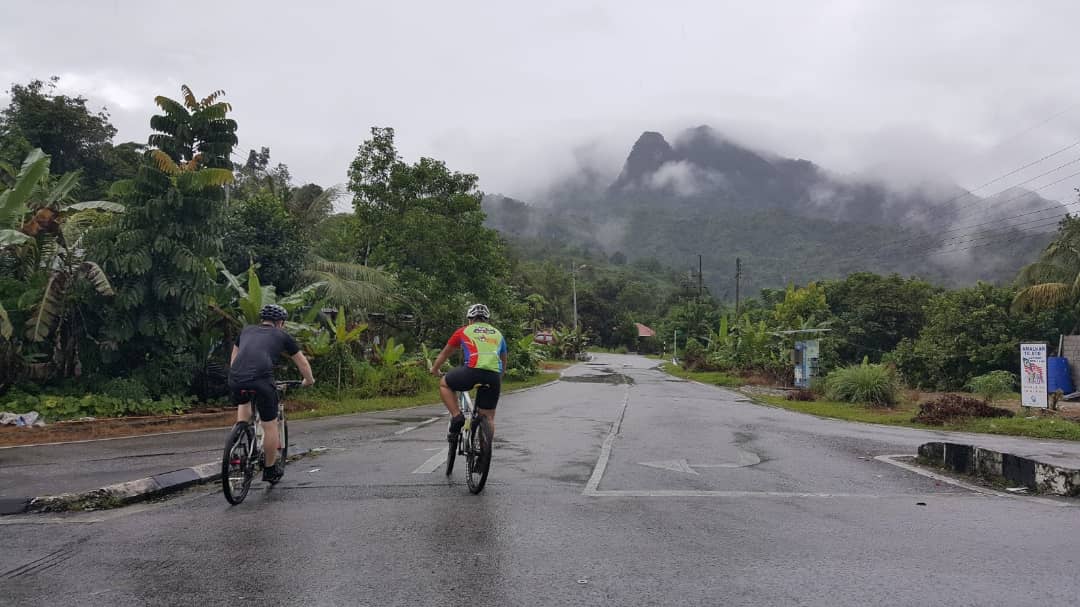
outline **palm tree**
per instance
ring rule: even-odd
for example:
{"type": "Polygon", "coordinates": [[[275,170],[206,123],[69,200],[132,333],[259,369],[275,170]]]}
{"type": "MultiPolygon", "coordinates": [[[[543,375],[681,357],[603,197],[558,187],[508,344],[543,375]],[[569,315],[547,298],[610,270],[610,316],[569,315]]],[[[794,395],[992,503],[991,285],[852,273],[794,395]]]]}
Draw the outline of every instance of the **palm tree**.
{"type": "Polygon", "coordinates": [[[1022,269],[1016,281],[1018,285],[1022,287],[1015,297],[1012,306],[1014,312],[1045,310],[1067,306],[1075,311],[1080,309],[1080,218],[1069,215],[1060,224],[1058,234],[1043,252],[1038,260],[1022,269]]]}
{"type": "Polygon", "coordinates": [[[394,294],[397,284],[393,276],[380,269],[355,263],[329,261],[312,254],[301,276],[310,283],[308,288],[314,287],[321,298],[333,306],[354,310],[373,310],[383,307],[395,299],[394,294]]]}

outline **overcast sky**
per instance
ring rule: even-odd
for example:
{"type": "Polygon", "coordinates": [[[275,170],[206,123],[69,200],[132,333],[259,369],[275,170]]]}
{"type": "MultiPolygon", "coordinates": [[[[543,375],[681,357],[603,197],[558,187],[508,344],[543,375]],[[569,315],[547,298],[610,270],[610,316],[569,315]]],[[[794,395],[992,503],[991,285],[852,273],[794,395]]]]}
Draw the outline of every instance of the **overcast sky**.
{"type": "MultiPolygon", "coordinates": [[[[396,127],[400,151],[408,160],[424,155],[446,160],[453,169],[479,173],[484,190],[527,197],[582,160],[615,172],[641,130],[659,130],[671,136],[686,127],[706,123],[754,147],[806,158],[838,172],[874,171],[894,176],[949,175],[969,188],[1080,139],[1080,74],[1075,29],[1080,20],[1080,1],[909,0],[765,1],[447,1],[311,2],[230,1],[169,3],[113,0],[58,1],[8,3],[0,13],[0,83],[59,75],[63,86],[108,107],[121,140],[145,141],[155,94],[178,97],[180,83],[188,83],[198,96],[224,88],[240,126],[240,151],[269,145],[273,161],[287,163],[298,182],[343,183],[348,165],[371,125],[396,127]]],[[[1080,156],[1079,147],[981,192],[985,195],[1080,156]]],[[[1075,180],[1040,192],[1068,199],[1075,180]]]]}

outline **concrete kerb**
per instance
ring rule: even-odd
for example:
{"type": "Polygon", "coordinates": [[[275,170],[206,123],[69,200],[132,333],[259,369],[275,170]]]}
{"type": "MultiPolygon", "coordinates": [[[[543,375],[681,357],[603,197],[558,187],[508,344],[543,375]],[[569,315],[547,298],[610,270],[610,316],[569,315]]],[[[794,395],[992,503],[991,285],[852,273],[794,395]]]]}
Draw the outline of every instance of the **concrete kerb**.
{"type": "Polygon", "coordinates": [[[954,472],[975,476],[1005,479],[1011,483],[1024,486],[1036,492],[1071,497],[1080,496],[1080,470],[1039,461],[1034,457],[1025,457],[973,445],[947,442],[929,442],[918,448],[919,459],[933,465],[940,465],[954,472]]]}
{"type": "MultiPolygon", "coordinates": [[[[122,482],[86,491],[28,498],[10,498],[0,505],[0,514],[6,515],[15,514],[61,512],[75,510],[87,511],[112,508],[179,491],[192,486],[215,482],[221,479],[221,462],[209,462],[198,465],[131,481],[122,482]]],[[[289,455],[289,462],[323,452],[324,448],[301,449],[289,455]]]]}

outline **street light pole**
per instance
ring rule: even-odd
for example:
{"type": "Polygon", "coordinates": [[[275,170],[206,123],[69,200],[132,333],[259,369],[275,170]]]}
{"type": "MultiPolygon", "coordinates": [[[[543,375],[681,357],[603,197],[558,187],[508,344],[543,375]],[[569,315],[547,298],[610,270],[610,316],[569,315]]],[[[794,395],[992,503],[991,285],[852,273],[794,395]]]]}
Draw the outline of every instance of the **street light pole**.
{"type": "Polygon", "coordinates": [[[576,334],[579,329],[576,290],[576,266],[572,265],[571,270],[572,282],[573,312],[574,330],[576,334]]]}
{"type": "Polygon", "coordinates": [[[578,313],[576,291],[576,272],[589,267],[585,264],[580,264],[572,263],[570,269],[571,273],[572,285],[573,309],[573,315],[574,327],[575,333],[579,331],[578,313]]]}

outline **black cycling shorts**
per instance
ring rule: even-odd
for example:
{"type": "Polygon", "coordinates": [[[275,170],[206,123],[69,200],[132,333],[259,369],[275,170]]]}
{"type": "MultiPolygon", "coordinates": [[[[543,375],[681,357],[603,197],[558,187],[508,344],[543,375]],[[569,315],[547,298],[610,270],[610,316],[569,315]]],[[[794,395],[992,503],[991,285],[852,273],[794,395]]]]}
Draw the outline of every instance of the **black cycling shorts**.
{"type": "Polygon", "coordinates": [[[493,410],[497,407],[501,389],[501,374],[497,372],[488,370],[464,367],[458,367],[444,375],[447,386],[456,391],[469,391],[475,386],[480,385],[477,392],[476,405],[478,409],[493,410]]]}
{"type": "Polygon", "coordinates": [[[251,403],[253,398],[261,420],[266,421],[276,420],[279,414],[278,395],[274,382],[270,377],[243,382],[229,382],[233,405],[238,405],[251,403]]]}

